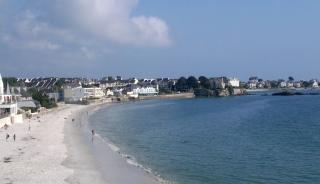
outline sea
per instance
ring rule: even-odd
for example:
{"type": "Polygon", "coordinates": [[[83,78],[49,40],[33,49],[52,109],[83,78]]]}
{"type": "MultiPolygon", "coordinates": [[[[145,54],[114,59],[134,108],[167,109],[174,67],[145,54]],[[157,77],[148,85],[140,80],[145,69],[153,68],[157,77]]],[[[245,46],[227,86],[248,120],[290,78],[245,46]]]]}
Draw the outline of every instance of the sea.
{"type": "Polygon", "coordinates": [[[110,140],[123,154],[130,155],[133,163],[146,169],[169,183],[182,184],[280,184],[313,184],[320,183],[320,96],[315,95],[307,96],[286,96],[252,95],[250,96],[215,98],[203,98],[172,100],[158,100],[140,101],[114,105],[103,108],[90,117],[91,125],[101,137],[110,140]]]}

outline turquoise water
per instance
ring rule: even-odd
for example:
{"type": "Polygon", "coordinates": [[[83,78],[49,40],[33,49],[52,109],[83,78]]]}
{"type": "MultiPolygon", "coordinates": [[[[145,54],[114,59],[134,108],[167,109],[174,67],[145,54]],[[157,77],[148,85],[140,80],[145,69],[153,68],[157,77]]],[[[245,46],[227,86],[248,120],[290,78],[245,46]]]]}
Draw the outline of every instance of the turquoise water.
{"type": "Polygon", "coordinates": [[[290,183],[320,183],[320,96],[301,96],[283,97],[261,96],[247,96],[243,97],[237,97],[202,99],[145,101],[113,106],[98,111],[90,120],[95,130],[103,137],[107,137],[125,153],[133,156],[137,162],[152,170],[156,174],[167,180],[180,184],[204,184],[265,183],[269,184],[290,183]]]}

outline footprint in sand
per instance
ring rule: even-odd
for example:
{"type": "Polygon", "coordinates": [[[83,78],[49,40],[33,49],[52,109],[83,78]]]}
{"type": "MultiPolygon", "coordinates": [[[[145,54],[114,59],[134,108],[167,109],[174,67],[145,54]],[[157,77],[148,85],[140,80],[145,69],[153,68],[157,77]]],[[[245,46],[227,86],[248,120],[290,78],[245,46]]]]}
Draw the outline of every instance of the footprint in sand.
{"type": "Polygon", "coordinates": [[[4,163],[8,163],[12,162],[11,159],[13,158],[9,157],[4,157],[3,160],[4,163]]]}
{"type": "Polygon", "coordinates": [[[9,178],[5,178],[3,179],[7,182],[4,184],[13,184],[13,181],[9,178]]]}

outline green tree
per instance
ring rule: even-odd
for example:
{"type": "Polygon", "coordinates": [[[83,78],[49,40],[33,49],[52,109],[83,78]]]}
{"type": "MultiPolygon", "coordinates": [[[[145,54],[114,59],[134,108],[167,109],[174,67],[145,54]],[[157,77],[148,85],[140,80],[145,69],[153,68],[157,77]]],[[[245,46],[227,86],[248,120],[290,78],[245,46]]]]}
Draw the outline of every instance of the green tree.
{"type": "Polygon", "coordinates": [[[50,99],[48,95],[43,92],[39,91],[38,90],[33,88],[32,90],[31,88],[28,92],[31,94],[32,98],[40,103],[42,107],[44,107],[48,109],[52,108],[57,107],[57,105],[54,100],[55,99],[50,99]]]}
{"type": "Polygon", "coordinates": [[[294,81],[294,78],[291,76],[289,76],[288,79],[291,83],[292,82],[294,81]]]}
{"type": "Polygon", "coordinates": [[[312,83],[308,81],[303,81],[303,84],[302,82],[303,87],[307,88],[312,86],[312,83]]]}
{"type": "Polygon", "coordinates": [[[279,82],[274,80],[269,82],[271,83],[270,84],[271,88],[277,88],[279,86],[279,82]]]}
{"type": "Polygon", "coordinates": [[[198,85],[198,81],[194,76],[190,76],[187,80],[187,85],[189,89],[193,89],[198,88],[199,84],[198,85]]]}
{"type": "Polygon", "coordinates": [[[177,91],[181,91],[183,92],[188,90],[187,79],[184,77],[180,77],[177,82],[176,85],[176,89],[177,91]]]}
{"type": "Polygon", "coordinates": [[[208,78],[204,76],[200,76],[199,78],[200,84],[201,87],[206,89],[210,89],[210,85],[211,87],[210,82],[208,78]]]}
{"type": "Polygon", "coordinates": [[[65,85],[66,84],[64,80],[62,79],[58,79],[56,83],[55,83],[53,87],[54,91],[61,91],[64,84],[65,85]]]}
{"type": "Polygon", "coordinates": [[[19,84],[17,78],[13,77],[4,77],[3,80],[4,85],[7,85],[8,82],[10,86],[19,86],[19,84]]]}

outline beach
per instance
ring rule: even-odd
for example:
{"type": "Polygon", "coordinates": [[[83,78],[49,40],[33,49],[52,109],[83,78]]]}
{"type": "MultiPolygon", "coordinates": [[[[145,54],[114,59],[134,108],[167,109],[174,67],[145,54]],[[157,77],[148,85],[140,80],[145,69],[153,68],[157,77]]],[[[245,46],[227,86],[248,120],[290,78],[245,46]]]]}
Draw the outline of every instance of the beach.
{"type": "Polygon", "coordinates": [[[0,183],[91,183],[124,184],[128,183],[135,184],[149,184],[158,183],[155,177],[136,166],[128,164],[126,159],[113,149],[103,140],[96,136],[92,139],[90,130],[87,129],[87,120],[91,113],[100,108],[102,105],[87,105],[89,106],[59,104],[59,107],[38,115],[30,120],[25,120],[24,124],[15,124],[6,130],[0,128],[0,154],[1,158],[0,167],[0,183]],[[10,137],[7,142],[5,137],[8,132],[10,137]],[[16,141],[13,140],[13,134],[16,134],[16,141]]]}

